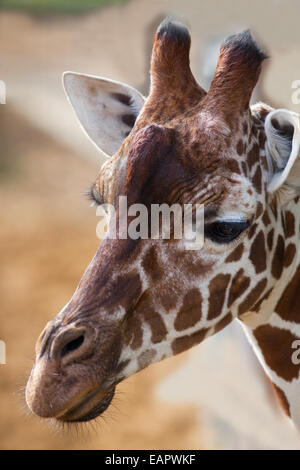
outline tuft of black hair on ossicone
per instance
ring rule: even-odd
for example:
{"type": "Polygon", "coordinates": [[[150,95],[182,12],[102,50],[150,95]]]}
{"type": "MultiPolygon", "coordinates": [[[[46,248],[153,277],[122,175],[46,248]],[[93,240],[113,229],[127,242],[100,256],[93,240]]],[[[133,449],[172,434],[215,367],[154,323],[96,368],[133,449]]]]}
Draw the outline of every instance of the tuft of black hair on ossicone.
{"type": "Polygon", "coordinates": [[[222,43],[221,50],[231,56],[238,56],[243,57],[247,60],[255,61],[260,63],[268,57],[257,45],[251,34],[250,30],[248,29],[237,34],[231,35],[222,43]]]}
{"type": "Polygon", "coordinates": [[[186,26],[177,21],[171,19],[167,17],[162,21],[157,30],[156,34],[159,39],[163,37],[167,39],[174,40],[181,42],[190,42],[191,39],[189,31],[186,26]]]}

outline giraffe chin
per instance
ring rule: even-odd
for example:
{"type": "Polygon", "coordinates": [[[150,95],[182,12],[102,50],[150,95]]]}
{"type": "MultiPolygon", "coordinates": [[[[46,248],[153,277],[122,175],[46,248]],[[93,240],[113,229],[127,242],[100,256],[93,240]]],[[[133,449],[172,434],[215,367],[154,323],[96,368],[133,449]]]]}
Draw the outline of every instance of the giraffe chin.
{"type": "Polygon", "coordinates": [[[62,414],[56,417],[57,421],[72,423],[77,423],[90,421],[96,418],[102,414],[109,406],[114,396],[115,391],[115,387],[111,388],[104,394],[102,389],[99,387],[96,388],[83,397],[62,414]]]}

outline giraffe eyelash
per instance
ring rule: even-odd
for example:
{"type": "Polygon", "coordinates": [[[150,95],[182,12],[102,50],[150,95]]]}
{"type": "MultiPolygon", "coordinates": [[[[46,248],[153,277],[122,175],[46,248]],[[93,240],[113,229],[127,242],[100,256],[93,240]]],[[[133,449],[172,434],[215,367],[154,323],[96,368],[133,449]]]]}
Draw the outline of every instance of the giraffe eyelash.
{"type": "Polygon", "coordinates": [[[89,201],[90,201],[90,203],[89,207],[95,207],[100,206],[100,203],[96,198],[93,191],[93,187],[92,186],[86,190],[83,194],[85,198],[89,201]]]}
{"type": "Polygon", "coordinates": [[[96,198],[93,190],[93,186],[91,186],[84,192],[84,196],[91,202],[89,206],[90,207],[95,207],[100,205],[101,204],[99,200],[97,199],[96,198]]]}

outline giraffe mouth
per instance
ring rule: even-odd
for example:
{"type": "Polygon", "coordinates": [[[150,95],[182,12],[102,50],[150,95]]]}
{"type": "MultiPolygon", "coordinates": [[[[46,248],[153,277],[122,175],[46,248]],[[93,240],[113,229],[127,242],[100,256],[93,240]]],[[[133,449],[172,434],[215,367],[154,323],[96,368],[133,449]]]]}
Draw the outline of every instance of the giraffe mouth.
{"type": "Polygon", "coordinates": [[[62,414],[55,418],[59,421],[71,423],[82,422],[86,422],[94,419],[101,415],[109,406],[114,396],[115,391],[115,387],[109,389],[105,393],[101,387],[97,387],[84,396],[74,404],[66,411],[62,414]]]}

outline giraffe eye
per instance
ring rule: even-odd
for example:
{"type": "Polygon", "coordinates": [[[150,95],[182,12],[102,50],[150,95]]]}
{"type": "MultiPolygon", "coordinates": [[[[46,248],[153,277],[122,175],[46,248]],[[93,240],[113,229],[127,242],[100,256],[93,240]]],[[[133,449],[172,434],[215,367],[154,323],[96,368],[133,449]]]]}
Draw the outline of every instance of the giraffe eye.
{"type": "Polygon", "coordinates": [[[232,241],[240,235],[249,225],[247,221],[217,221],[205,226],[205,236],[211,240],[217,243],[228,243],[232,241]]]}

